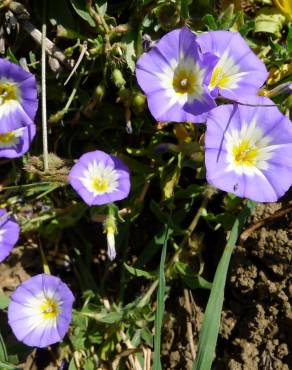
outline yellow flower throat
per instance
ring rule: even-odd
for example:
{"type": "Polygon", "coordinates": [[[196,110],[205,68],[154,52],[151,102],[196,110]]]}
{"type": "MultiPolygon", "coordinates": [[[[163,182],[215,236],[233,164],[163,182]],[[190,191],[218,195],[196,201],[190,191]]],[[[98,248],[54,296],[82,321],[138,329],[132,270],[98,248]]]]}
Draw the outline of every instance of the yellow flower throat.
{"type": "Polygon", "coordinates": [[[43,315],[43,318],[48,319],[56,318],[57,317],[59,312],[59,308],[57,303],[54,299],[48,298],[47,298],[45,302],[40,305],[40,309],[43,315]]]}
{"type": "Polygon", "coordinates": [[[92,185],[93,189],[100,193],[103,193],[107,191],[108,187],[108,183],[106,179],[102,179],[102,178],[97,177],[92,180],[92,185]]]}
{"type": "Polygon", "coordinates": [[[13,132],[7,132],[9,133],[0,134],[0,143],[7,144],[11,142],[14,138],[15,136],[13,132]]]}
{"type": "Polygon", "coordinates": [[[0,104],[4,104],[12,100],[17,100],[17,88],[13,83],[5,82],[0,83],[0,104]]]}
{"type": "Polygon", "coordinates": [[[225,88],[228,84],[230,82],[230,78],[226,75],[223,74],[223,70],[222,67],[218,66],[216,66],[213,71],[212,74],[210,82],[210,87],[213,88],[216,86],[220,87],[221,88],[225,88]]]}
{"type": "Polygon", "coordinates": [[[234,146],[233,149],[233,154],[236,165],[239,165],[254,166],[256,163],[259,152],[257,148],[253,147],[247,139],[243,139],[239,144],[234,146]]]}

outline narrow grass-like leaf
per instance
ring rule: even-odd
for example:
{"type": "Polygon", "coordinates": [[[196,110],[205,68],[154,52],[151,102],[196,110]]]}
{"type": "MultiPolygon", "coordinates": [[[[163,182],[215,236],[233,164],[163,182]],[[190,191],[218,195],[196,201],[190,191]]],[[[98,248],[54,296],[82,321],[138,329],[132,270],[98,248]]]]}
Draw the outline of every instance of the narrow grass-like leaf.
{"type": "Polygon", "coordinates": [[[14,366],[16,365],[11,364],[6,362],[0,361],[0,369],[3,370],[16,370],[18,369],[14,366]]]}
{"type": "Polygon", "coordinates": [[[164,271],[166,255],[168,238],[170,233],[167,232],[162,250],[159,271],[159,285],[157,295],[157,306],[155,318],[155,325],[154,348],[154,361],[153,370],[162,370],[160,357],[161,341],[161,330],[163,319],[165,305],[164,301],[165,297],[165,285],[166,287],[165,278],[165,273],[164,271]]]}
{"type": "Polygon", "coordinates": [[[0,361],[4,362],[8,361],[8,357],[6,348],[5,343],[1,334],[0,332],[0,361]]]}
{"type": "Polygon", "coordinates": [[[145,271],[144,270],[135,268],[124,263],[124,266],[129,273],[137,277],[143,277],[147,279],[153,280],[156,276],[156,274],[145,271]]]}
{"type": "Polygon", "coordinates": [[[239,214],[234,223],[222,256],[218,265],[215,275],[211,291],[205,312],[202,326],[199,339],[199,345],[196,359],[193,365],[193,370],[210,370],[212,365],[219,331],[221,314],[224,297],[224,291],[227,273],[231,256],[236,242],[244,224],[253,206],[252,202],[248,202],[247,206],[239,214]]]}
{"type": "Polygon", "coordinates": [[[10,300],[10,298],[6,295],[0,295],[0,309],[2,310],[7,308],[9,304],[10,300]]]}
{"type": "Polygon", "coordinates": [[[189,0],[181,0],[181,17],[185,19],[189,17],[188,1],[189,0]]]}

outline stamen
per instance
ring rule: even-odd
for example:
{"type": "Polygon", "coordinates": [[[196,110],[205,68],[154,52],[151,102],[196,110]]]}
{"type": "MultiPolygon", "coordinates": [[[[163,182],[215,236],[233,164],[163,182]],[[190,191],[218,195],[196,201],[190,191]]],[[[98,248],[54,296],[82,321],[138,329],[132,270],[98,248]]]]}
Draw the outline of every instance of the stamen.
{"type": "Polygon", "coordinates": [[[180,85],[183,87],[186,87],[188,83],[188,81],[186,77],[185,79],[184,79],[180,81],[180,85]]]}

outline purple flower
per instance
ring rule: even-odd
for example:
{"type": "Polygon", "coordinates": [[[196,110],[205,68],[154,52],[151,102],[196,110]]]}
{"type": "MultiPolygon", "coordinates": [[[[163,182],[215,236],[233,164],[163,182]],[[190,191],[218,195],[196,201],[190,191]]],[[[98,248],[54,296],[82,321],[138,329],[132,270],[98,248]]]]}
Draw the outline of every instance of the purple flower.
{"type": "Polygon", "coordinates": [[[205,113],[216,106],[214,99],[210,96],[210,92],[207,86],[209,82],[212,70],[216,63],[218,58],[210,53],[202,54],[199,46],[196,41],[196,37],[187,27],[175,30],[165,35],[148,53],[144,53],[139,59],[136,66],[136,74],[138,82],[140,86],[147,96],[148,104],[150,110],[155,119],[159,121],[192,122],[200,122],[204,121],[205,113]]]}
{"type": "Polygon", "coordinates": [[[69,174],[69,181],[72,186],[85,202],[89,205],[100,205],[109,203],[126,198],[128,196],[130,189],[130,180],[129,169],[122,161],[115,157],[104,152],[98,150],[87,153],[81,156],[77,163],[72,168],[69,174]]]}
{"type": "Polygon", "coordinates": [[[239,101],[244,96],[257,95],[258,90],[264,83],[268,75],[268,72],[264,64],[253,52],[239,33],[227,31],[213,31],[199,35],[197,41],[204,52],[212,52],[220,58],[213,71],[209,85],[209,87],[212,91],[213,96],[221,95],[226,98],[239,101]]]}
{"type": "Polygon", "coordinates": [[[31,125],[21,128],[5,133],[0,133],[0,157],[12,158],[16,158],[21,156],[28,151],[31,143],[35,135],[36,131],[36,127],[33,123],[31,125]]]}
{"type": "MultiPolygon", "coordinates": [[[[292,122],[278,110],[276,106],[265,106],[223,105],[216,108],[210,112],[207,121],[205,162],[207,171],[207,181],[219,189],[236,194],[238,196],[261,202],[274,202],[284,194],[292,184],[292,122]]],[[[270,105],[274,103],[267,98],[258,97],[250,99],[249,104],[270,105]]]]}
{"type": "Polygon", "coordinates": [[[39,274],[29,279],[17,287],[15,291],[12,295],[8,310],[8,314],[9,324],[18,340],[29,346],[33,346],[42,348],[62,340],[66,333],[71,320],[72,312],[72,305],[74,301],[74,297],[68,286],[57,277],[45,274],[39,274]]]}
{"type": "Polygon", "coordinates": [[[6,133],[28,125],[32,124],[34,120],[38,105],[36,81],[34,76],[17,65],[5,59],[0,59],[0,133],[6,133]]]}
{"type": "Polygon", "coordinates": [[[1,262],[7,257],[18,240],[19,236],[20,228],[19,226],[13,217],[7,213],[6,209],[0,208],[0,262],[1,262]]]}

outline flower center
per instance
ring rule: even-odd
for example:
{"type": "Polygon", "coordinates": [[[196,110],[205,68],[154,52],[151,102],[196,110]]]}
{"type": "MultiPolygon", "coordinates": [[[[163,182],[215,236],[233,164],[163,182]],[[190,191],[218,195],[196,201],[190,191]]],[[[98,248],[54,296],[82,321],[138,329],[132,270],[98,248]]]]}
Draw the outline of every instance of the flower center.
{"type": "Polygon", "coordinates": [[[13,83],[5,82],[0,83],[0,105],[2,105],[12,100],[17,100],[18,93],[17,88],[13,83]]]}
{"type": "Polygon", "coordinates": [[[239,144],[234,146],[232,151],[233,153],[235,163],[238,165],[254,166],[256,164],[257,158],[259,154],[259,150],[255,147],[251,145],[247,139],[243,139],[239,144]]]}
{"type": "Polygon", "coordinates": [[[43,318],[48,319],[53,319],[57,317],[59,312],[59,308],[57,303],[54,299],[48,298],[40,305],[40,309],[43,315],[43,318]]]}
{"type": "Polygon", "coordinates": [[[96,192],[101,193],[105,193],[108,189],[108,183],[106,179],[99,177],[94,177],[92,181],[92,187],[96,192]]]}
{"type": "Polygon", "coordinates": [[[173,87],[176,92],[180,94],[190,94],[194,93],[195,89],[196,78],[195,74],[191,71],[184,68],[178,68],[175,71],[173,79],[173,87]]]}
{"type": "Polygon", "coordinates": [[[14,138],[15,136],[13,132],[7,132],[9,133],[0,134],[0,143],[6,144],[11,142],[14,138]]]}
{"type": "Polygon", "coordinates": [[[218,66],[216,66],[213,71],[212,74],[210,82],[210,87],[213,88],[216,86],[222,88],[226,87],[229,83],[230,82],[230,78],[228,76],[223,74],[223,70],[222,67],[218,66]]]}

